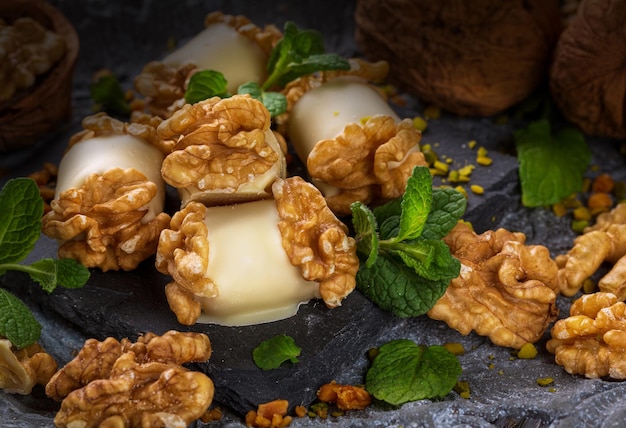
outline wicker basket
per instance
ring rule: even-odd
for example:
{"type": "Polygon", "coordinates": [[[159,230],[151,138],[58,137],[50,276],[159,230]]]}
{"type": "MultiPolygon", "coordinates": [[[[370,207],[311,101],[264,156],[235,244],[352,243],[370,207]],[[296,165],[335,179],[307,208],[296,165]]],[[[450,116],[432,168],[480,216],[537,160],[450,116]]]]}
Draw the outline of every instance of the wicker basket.
{"type": "Polygon", "coordinates": [[[0,16],[9,23],[20,17],[29,16],[38,21],[45,27],[54,31],[65,39],[67,48],[64,57],[46,74],[38,78],[36,85],[24,94],[16,96],[5,105],[0,106],[0,152],[19,149],[29,146],[49,132],[53,131],[63,121],[69,119],[71,112],[72,79],[79,48],[79,39],[73,26],[59,11],[44,0],[12,0],[0,2],[0,16]]]}

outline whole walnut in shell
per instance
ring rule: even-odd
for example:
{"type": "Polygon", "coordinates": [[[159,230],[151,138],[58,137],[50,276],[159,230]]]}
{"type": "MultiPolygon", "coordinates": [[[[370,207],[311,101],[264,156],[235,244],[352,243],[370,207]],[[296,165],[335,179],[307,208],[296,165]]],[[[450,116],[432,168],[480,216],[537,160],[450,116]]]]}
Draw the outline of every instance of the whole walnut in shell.
{"type": "Polygon", "coordinates": [[[524,99],[546,78],[553,48],[561,28],[559,2],[555,0],[508,1],[490,0],[463,0],[436,2],[425,0],[394,0],[382,2],[374,0],[358,0],[355,14],[357,43],[370,59],[388,61],[390,65],[389,79],[420,98],[456,114],[487,116],[497,113],[524,99]]]}
{"type": "Polygon", "coordinates": [[[555,101],[566,118],[581,128],[582,132],[616,138],[626,138],[626,58],[626,27],[623,20],[626,15],[626,2],[622,0],[587,0],[581,2],[578,11],[562,34],[555,49],[554,59],[550,73],[550,87],[555,101]]]}

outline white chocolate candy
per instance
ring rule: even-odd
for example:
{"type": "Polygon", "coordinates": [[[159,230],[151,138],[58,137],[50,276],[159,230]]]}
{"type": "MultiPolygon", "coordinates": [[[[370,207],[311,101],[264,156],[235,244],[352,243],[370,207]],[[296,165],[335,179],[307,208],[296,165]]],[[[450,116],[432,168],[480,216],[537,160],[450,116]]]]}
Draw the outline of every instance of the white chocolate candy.
{"type": "Polygon", "coordinates": [[[318,141],[334,138],[341,134],[348,123],[360,123],[361,119],[379,114],[388,115],[399,123],[400,119],[387,102],[376,90],[360,79],[351,77],[340,77],[325,83],[305,93],[294,105],[289,118],[288,135],[300,159],[304,162],[318,141]]]}
{"type": "Polygon", "coordinates": [[[202,70],[213,70],[221,72],[228,81],[228,91],[235,94],[239,85],[251,81],[259,83],[265,80],[267,57],[259,46],[232,27],[224,23],[216,22],[209,25],[202,31],[181,47],[163,59],[163,63],[176,67],[186,63],[192,63],[202,70]]]}
{"type": "Polygon", "coordinates": [[[297,313],[299,306],[313,298],[320,298],[318,282],[304,280],[297,267],[291,264],[282,245],[282,238],[277,226],[279,219],[274,200],[262,200],[240,204],[208,208],[205,220],[208,228],[209,260],[206,276],[214,282],[219,290],[218,297],[199,299],[204,312],[197,322],[214,323],[230,326],[249,325],[274,321],[290,317],[297,313]]]}
{"type": "Polygon", "coordinates": [[[72,188],[80,188],[89,175],[96,173],[101,175],[108,170],[115,168],[127,169],[133,168],[140,172],[157,185],[158,192],[149,205],[143,221],[149,221],[163,211],[165,196],[165,184],[160,174],[163,155],[161,151],[138,138],[128,135],[114,135],[103,137],[96,137],[79,142],[73,145],[63,157],[59,165],[55,196],[58,200],[61,193],[72,188]]]}

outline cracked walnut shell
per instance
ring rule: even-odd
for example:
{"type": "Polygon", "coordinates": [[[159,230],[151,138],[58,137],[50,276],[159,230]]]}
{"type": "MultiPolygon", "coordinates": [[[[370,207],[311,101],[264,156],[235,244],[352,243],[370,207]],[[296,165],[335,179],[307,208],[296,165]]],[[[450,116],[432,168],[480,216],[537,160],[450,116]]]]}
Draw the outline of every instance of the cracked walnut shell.
{"type": "Polygon", "coordinates": [[[119,342],[113,338],[107,338],[103,343],[90,338],[76,357],[54,375],[46,387],[46,392],[51,398],[62,401],[61,408],[55,418],[55,424],[60,427],[83,426],[88,427],[111,426],[187,426],[206,412],[213,399],[214,388],[210,379],[202,373],[189,371],[181,365],[193,361],[206,361],[210,357],[211,349],[208,337],[201,333],[184,333],[169,331],[160,337],[151,333],[139,337],[135,344],[126,339],[119,342]]]}
{"type": "Polygon", "coordinates": [[[73,136],[59,166],[55,197],[50,203],[51,210],[43,217],[43,233],[59,242],[58,257],[74,258],[87,267],[97,267],[103,270],[132,270],[142,261],[155,253],[159,235],[162,229],[169,224],[170,216],[163,211],[165,195],[165,185],[160,175],[160,168],[164,149],[153,127],[138,123],[126,124],[104,115],[100,114],[83,119],[85,130],[73,136]]]}
{"type": "Polygon", "coordinates": [[[0,389],[8,393],[15,393],[25,395],[30,394],[35,385],[45,385],[57,370],[57,364],[53,357],[47,353],[40,345],[34,344],[19,350],[12,346],[9,340],[0,337],[0,389]]]}
{"type": "Polygon", "coordinates": [[[607,377],[620,380],[626,379],[626,303],[619,301],[613,293],[598,292],[582,296],[573,303],[570,309],[570,316],[555,323],[551,332],[552,338],[546,343],[547,350],[555,355],[555,361],[569,373],[583,375],[588,378],[596,378],[607,377]]]}
{"type": "Polygon", "coordinates": [[[477,235],[467,224],[459,223],[444,239],[450,248],[452,255],[461,261],[461,274],[452,280],[443,297],[438,300],[428,314],[431,318],[445,321],[449,326],[465,335],[473,331],[482,336],[488,336],[494,344],[518,349],[527,343],[533,343],[540,339],[549,324],[556,319],[557,265],[551,258],[547,248],[539,245],[525,245],[525,235],[500,229],[477,235]]]}
{"type": "Polygon", "coordinates": [[[160,138],[173,147],[171,153],[165,157],[162,167],[162,176],[167,183],[178,189],[183,206],[192,201],[199,201],[207,205],[220,205],[271,197],[271,185],[275,178],[285,176],[286,163],[283,148],[270,127],[271,121],[270,114],[262,103],[247,95],[237,95],[224,99],[216,97],[191,105],[187,104],[161,123],[157,129],[160,138]]]}

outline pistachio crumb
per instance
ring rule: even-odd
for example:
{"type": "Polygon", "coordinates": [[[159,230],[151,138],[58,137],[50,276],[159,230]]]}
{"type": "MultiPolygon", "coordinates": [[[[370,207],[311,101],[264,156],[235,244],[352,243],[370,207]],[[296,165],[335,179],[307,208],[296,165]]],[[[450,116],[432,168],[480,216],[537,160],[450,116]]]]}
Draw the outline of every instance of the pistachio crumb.
{"type": "Polygon", "coordinates": [[[553,383],[554,381],[555,380],[551,377],[545,377],[541,378],[538,378],[536,381],[538,385],[543,386],[547,386],[553,383]]]}
{"type": "Polygon", "coordinates": [[[423,118],[419,116],[415,116],[413,120],[413,126],[418,130],[422,132],[424,132],[427,128],[427,121],[423,118]]]}
{"type": "Polygon", "coordinates": [[[480,195],[484,194],[484,189],[482,186],[474,184],[470,186],[470,190],[475,194],[480,195]]]}
{"type": "Polygon", "coordinates": [[[470,149],[474,149],[476,147],[477,143],[477,141],[476,140],[472,140],[468,142],[468,146],[470,149]]]}
{"type": "Polygon", "coordinates": [[[520,349],[517,354],[518,358],[525,359],[531,359],[535,358],[538,352],[533,343],[527,342],[520,349]]]}
{"type": "Polygon", "coordinates": [[[465,349],[464,351],[464,347],[461,343],[455,342],[448,342],[443,345],[444,349],[445,348],[451,353],[457,356],[461,356],[464,355],[465,349]]]}

